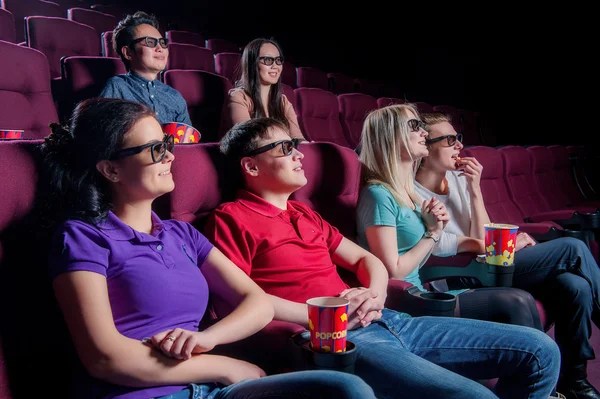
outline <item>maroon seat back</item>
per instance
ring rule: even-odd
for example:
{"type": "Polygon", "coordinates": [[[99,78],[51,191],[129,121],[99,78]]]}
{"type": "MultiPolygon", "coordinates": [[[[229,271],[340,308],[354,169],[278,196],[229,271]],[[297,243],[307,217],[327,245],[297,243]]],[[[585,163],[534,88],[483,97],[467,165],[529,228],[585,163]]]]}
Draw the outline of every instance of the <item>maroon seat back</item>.
{"type": "Polygon", "coordinates": [[[27,37],[27,42],[28,46],[39,50],[49,59],[51,78],[59,78],[61,74],[60,58],[67,56],[99,56],[101,53],[100,48],[99,33],[94,29],[86,25],[63,18],[45,17],[26,17],[27,37]]]}
{"type": "Polygon", "coordinates": [[[105,31],[107,32],[102,32],[101,36],[102,54],[103,56],[107,57],[120,58],[119,54],[114,50],[112,39],[113,41],[113,31],[105,31]]]}
{"type": "Polygon", "coordinates": [[[381,94],[377,97],[401,98],[404,98],[404,89],[400,86],[399,86],[397,82],[391,81],[387,81],[384,86],[383,89],[383,94],[381,94]]]}
{"type": "Polygon", "coordinates": [[[427,103],[423,102],[412,102],[412,104],[416,106],[419,113],[429,113],[434,112],[434,110],[433,106],[427,103]]]}
{"type": "Polygon", "coordinates": [[[170,30],[166,32],[166,37],[170,43],[185,44],[189,44],[205,48],[205,43],[204,38],[201,33],[179,30],[170,30]]]}
{"type": "Polygon", "coordinates": [[[321,141],[332,142],[347,147],[352,147],[345,137],[339,119],[339,113],[337,99],[333,93],[317,88],[298,88],[294,90],[296,101],[296,114],[297,112],[300,127],[306,138],[313,141],[321,141]]]}
{"type": "Polygon", "coordinates": [[[504,162],[502,157],[498,150],[490,147],[480,146],[473,146],[475,147],[464,148],[463,153],[467,156],[475,157],[483,166],[483,170],[480,184],[484,200],[485,206],[491,220],[496,223],[504,223],[521,224],[524,222],[524,218],[517,207],[510,198],[504,176],[504,162]]]}
{"type": "Polygon", "coordinates": [[[115,16],[119,20],[124,18],[129,14],[133,14],[137,11],[136,7],[124,7],[115,5],[99,4],[93,4],[89,7],[97,11],[115,16]]]}
{"type": "Polygon", "coordinates": [[[176,160],[171,167],[176,189],[170,193],[170,213],[169,217],[191,223],[202,231],[206,217],[221,203],[232,200],[235,188],[232,181],[230,187],[224,186],[230,181],[226,177],[226,172],[227,167],[225,157],[220,153],[218,142],[208,144],[190,144],[178,146],[175,151],[176,160]],[[190,170],[194,171],[191,175],[190,170]]]}
{"type": "Polygon", "coordinates": [[[33,0],[0,0],[0,7],[7,10],[13,14],[16,34],[16,42],[19,43],[25,41],[25,36],[24,19],[28,16],[42,16],[61,17],[65,18],[67,16],[63,13],[63,9],[57,4],[49,1],[33,0]]]}
{"type": "Polygon", "coordinates": [[[0,8],[0,40],[9,42],[14,43],[16,42],[16,37],[15,22],[12,13],[7,10],[0,8]]]}
{"type": "Polygon", "coordinates": [[[240,53],[240,49],[238,45],[224,39],[214,38],[213,39],[209,39],[205,41],[205,47],[211,49],[215,54],[224,52],[233,53],[240,53]]]}
{"type": "Polygon", "coordinates": [[[355,86],[354,79],[344,74],[340,73],[328,73],[327,76],[329,83],[329,90],[336,94],[352,93],[355,92],[355,86]]]}
{"type": "Polygon", "coordinates": [[[296,110],[295,97],[293,88],[285,84],[281,83],[281,85],[283,93],[290,102],[294,108],[294,110],[296,110]]]}
{"type": "Polygon", "coordinates": [[[570,158],[569,153],[566,147],[561,145],[552,145],[547,147],[551,153],[553,158],[554,172],[556,186],[564,195],[566,202],[563,207],[575,206],[585,200],[581,192],[575,183],[571,170],[570,158]]]}
{"type": "Polygon", "coordinates": [[[548,211],[547,204],[542,203],[542,195],[538,190],[533,174],[532,162],[530,153],[523,147],[519,146],[507,146],[499,149],[498,151],[502,156],[505,167],[505,171],[504,175],[510,197],[513,202],[519,208],[520,212],[524,217],[528,217],[537,213],[548,211]]]}
{"type": "Polygon", "coordinates": [[[62,69],[62,76],[66,93],[67,93],[65,102],[60,107],[62,120],[69,115],[76,104],[85,99],[99,95],[104,87],[108,79],[117,75],[126,73],[125,66],[119,58],[103,57],[74,56],[61,59],[62,69]]]}
{"type": "Polygon", "coordinates": [[[47,248],[51,238],[38,222],[34,208],[37,194],[40,157],[37,156],[37,149],[42,140],[11,140],[0,142],[0,158],[5,165],[11,165],[0,174],[0,184],[3,200],[0,209],[0,300],[5,306],[0,307],[0,354],[0,398],[15,398],[31,396],[31,376],[36,374],[38,381],[51,384],[53,388],[65,393],[65,383],[70,377],[70,370],[67,363],[71,353],[61,345],[68,340],[68,336],[62,335],[64,326],[53,297],[51,284],[47,276],[47,248]],[[14,329],[19,325],[25,325],[33,318],[43,328],[46,339],[53,341],[52,345],[31,345],[39,336],[39,329],[14,329]]]}
{"type": "Polygon", "coordinates": [[[298,87],[309,88],[316,88],[324,90],[328,90],[329,87],[328,80],[326,73],[321,70],[317,68],[309,67],[297,67],[296,70],[298,87]]]}
{"type": "Polygon", "coordinates": [[[586,169],[586,160],[587,156],[585,147],[580,145],[575,145],[573,146],[568,146],[567,150],[569,153],[573,176],[580,191],[586,200],[589,201],[598,198],[597,194],[588,176],[588,172],[586,169]]]}
{"type": "Polygon", "coordinates": [[[331,143],[308,143],[300,145],[300,150],[304,155],[302,162],[303,167],[308,183],[303,187],[292,194],[291,199],[301,201],[320,214],[328,222],[339,229],[342,234],[355,242],[357,236],[356,225],[356,209],[358,197],[358,187],[360,179],[360,165],[357,154],[353,150],[331,143]]]}
{"type": "Polygon", "coordinates": [[[532,146],[525,149],[530,153],[532,161],[532,171],[537,189],[541,194],[541,201],[544,201],[548,210],[555,210],[564,209],[567,201],[565,194],[555,185],[554,166],[554,159],[550,150],[544,146],[532,146]]]}
{"type": "Polygon", "coordinates": [[[170,43],[169,46],[169,54],[166,69],[187,69],[200,70],[215,73],[215,65],[213,52],[209,49],[190,44],[170,43]]]}
{"type": "Polygon", "coordinates": [[[0,109],[0,129],[24,129],[24,138],[43,138],[49,134],[48,123],[58,121],[56,109],[53,102],[50,85],[50,73],[47,59],[40,51],[6,42],[0,42],[0,54],[11,62],[4,62],[0,76],[0,104],[4,104],[0,109]]]}
{"type": "Polygon", "coordinates": [[[377,99],[377,102],[378,108],[383,108],[392,105],[400,104],[404,104],[405,100],[398,98],[386,97],[382,97],[377,99]]]}
{"type": "Polygon", "coordinates": [[[215,72],[220,75],[226,78],[233,84],[240,79],[241,75],[241,54],[232,52],[222,52],[216,54],[214,60],[215,68],[215,72]]]}
{"type": "Polygon", "coordinates": [[[370,80],[366,79],[355,79],[355,84],[356,90],[360,93],[366,94],[375,97],[380,97],[384,95],[384,85],[380,82],[370,80]]]}
{"type": "MultiPolygon", "coordinates": [[[[0,154],[3,164],[11,166],[0,174],[0,178],[3,200],[0,209],[0,232],[4,232],[11,224],[22,219],[32,210],[35,197],[35,189],[37,182],[37,173],[35,161],[31,155],[32,148],[40,143],[42,140],[2,140],[0,143],[0,154]]],[[[6,249],[0,241],[0,263],[3,259],[3,255],[6,249]]]]}
{"type": "Polygon", "coordinates": [[[0,338],[0,399],[13,399],[13,395],[11,394],[9,385],[10,383],[8,376],[8,372],[5,360],[4,361],[4,356],[2,352],[2,342],[0,338]]]}
{"type": "Polygon", "coordinates": [[[228,96],[228,92],[232,87],[228,79],[213,73],[195,70],[169,70],[164,73],[165,83],[171,86],[180,92],[186,101],[189,113],[193,126],[199,130],[202,136],[201,142],[216,142],[224,125],[225,116],[224,111],[226,107],[228,96]]]}
{"type": "MultiPolygon", "coordinates": [[[[22,141],[0,141],[0,159],[10,167],[0,175],[0,183],[2,187],[3,202],[0,208],[0,275],[5,278],[9,272],[8,266],[5,262],[4,253],[10,251],[8,232],[12,226],[26,217],[33,207],[37,177],[35,163],[30,155],[32,142],[22,141]]],[[[10,359],[11,354],[14,358],[14,350],[7,346],[6,351],[1,347],[2,343],[7,344],[11,341],[5,337],[8,332],[4,331],[7,321],[3,316],[0,332],[0,398],[9,399],[13,397],[9,384],[8,371],[12,368],[14,359],[10,359]],[[6,358],[3,353],[6,353],[6,358]]],[[[6,280],[0,280],[2,287],[8,290],[10,286],[6,280]]],[[[3,291],[0,295],[4,297],[9,296],[3,291]]],[[[22,283],[13,282],[21,287],[22,283]]],[[[1,313],[4,317],[5,309],[1,313]]]]}
{"type": "Polygon", "coordinates": [[[281,82],[293,88],[294,89],[298,87],[297,80],[297,75],[296,66],[288,60],[285,60],[281,76],[281,82]]]}
{"type": "Polygon", "coordinates": [[[58,2],[54,2],[46,0],[39,0],[37,7],[37,15],[57,17],[65,17],[64,9],[58,2]]]}
{"type": "Polygon", "coordinates": [[[98,34],[108,31],[112,31],[117,26],[118,22],[117,18],[115,16],[91,9],[83,8],[70,8],[68,11],[68,19],[77,22],[87,25],[95,29],[98,34]]]}
{"type": "Polygon", "coordinates": [[[467,110],[459,110],[462,121],[462,132],[464,136],[463,141],[464,144],[470,146],[480,145],[484,144],[481,140],[479,132],[478,123],[478,116],[476,112],[467,110]]]}
{"type": "Polygon", "coordinates": [[[339,106],[340,120],[344,134],[351,147],[356,148],[360,142],[361,138],[364,121],[368,113],[377,108],[377,102],[375,98],[365,94],[355,93],[349,94],[341,94],[337,97],[339,106]]]}

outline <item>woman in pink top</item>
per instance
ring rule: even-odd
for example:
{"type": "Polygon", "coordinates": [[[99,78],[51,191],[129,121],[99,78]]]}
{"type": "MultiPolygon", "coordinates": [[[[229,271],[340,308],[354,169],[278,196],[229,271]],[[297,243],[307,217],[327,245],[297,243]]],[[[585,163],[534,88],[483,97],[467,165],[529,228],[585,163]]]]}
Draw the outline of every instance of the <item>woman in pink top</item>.
{"type": "Polygon", "coordinates": [[[304,138],[298,124],[297,117],[292,104],[282,92],[281,81],[284,60],[279,45],[273,40],[259,38],[251,41],[244,49],[241,62],[241,78],[236,84],[236,88],[230,91],[228,107],[232,125],[255,118],[268,117],[281,121],[288,127],[292,138],[304,138]]]}

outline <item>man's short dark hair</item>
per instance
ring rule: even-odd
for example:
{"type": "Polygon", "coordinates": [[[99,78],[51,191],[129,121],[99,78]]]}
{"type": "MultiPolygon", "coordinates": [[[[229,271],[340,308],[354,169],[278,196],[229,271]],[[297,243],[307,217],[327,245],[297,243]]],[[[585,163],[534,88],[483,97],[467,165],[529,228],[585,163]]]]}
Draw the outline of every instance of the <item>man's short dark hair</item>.
{"type": "Polygon", "coordinates": [[[230,159],[237,162],[253,150],[257,148],[257,143],[258,139],[263,139],[269,137],[269,131],[274,128],[278,128],[289,134],[289,129],[281,122],[277,120],[269,118],[258,118],[245,121],[237,124],[230,129],[222,139],[220,143],[220,151],[230,159]]]}

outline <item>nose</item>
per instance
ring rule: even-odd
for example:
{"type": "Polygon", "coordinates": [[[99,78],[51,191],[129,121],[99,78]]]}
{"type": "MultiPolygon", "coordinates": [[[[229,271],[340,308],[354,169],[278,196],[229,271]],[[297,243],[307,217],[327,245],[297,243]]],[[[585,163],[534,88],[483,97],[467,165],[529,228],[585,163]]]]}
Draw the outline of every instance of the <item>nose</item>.
{"type": "Polygon", "coordinates": [[[461,150],[465,147],[464,146],[459,140],[456,140],[455,147],[456,149],[461,150]]]}
{"type": "Polygon", "coordinates": [[[420,135],[423,137],[428,137],[429,133],[425,130],[422,128],[420,128],[420,135]]]}
{"type": "Polygon", "coordinates": [[[304,158],[304,154],[298,150],[299,149],[294,148],[292,153],[292,157],[295,159],[296,159],[300,160],[304,158]]]}
{"type": "Polygon", "coordinates": [[[167,150],[166,149],[165,156],[162,161],[163,164],[167,163],[172,162],[174,161],[175,157],[173,153],[167,150]]]}

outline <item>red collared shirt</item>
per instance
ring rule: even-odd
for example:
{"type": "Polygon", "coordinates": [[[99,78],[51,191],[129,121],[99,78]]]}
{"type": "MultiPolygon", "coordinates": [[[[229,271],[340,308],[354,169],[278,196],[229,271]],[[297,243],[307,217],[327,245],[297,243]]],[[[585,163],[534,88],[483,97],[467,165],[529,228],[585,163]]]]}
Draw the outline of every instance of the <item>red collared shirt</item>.
{"type": "Polygon", "coordinates": [[[292,301],[304,303],[309,298],[321,296],[336,296],[348,287],[341,279],[331,258],[343,238],[337,229],[329,224],[317,213],[304,204],[296,201],[288,201],[285,211],[269,203],[248,191],[241,190],[236,201],[223,204],[216,208],[210,216],[206,228],[205,236],[232,261],[254,280],[266,293],[292,301]]]}

